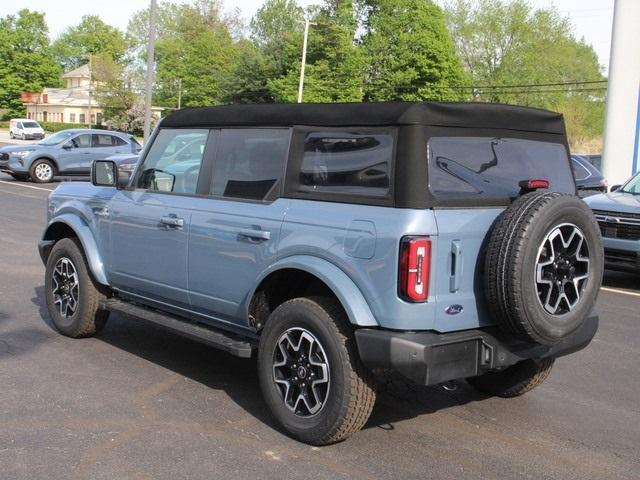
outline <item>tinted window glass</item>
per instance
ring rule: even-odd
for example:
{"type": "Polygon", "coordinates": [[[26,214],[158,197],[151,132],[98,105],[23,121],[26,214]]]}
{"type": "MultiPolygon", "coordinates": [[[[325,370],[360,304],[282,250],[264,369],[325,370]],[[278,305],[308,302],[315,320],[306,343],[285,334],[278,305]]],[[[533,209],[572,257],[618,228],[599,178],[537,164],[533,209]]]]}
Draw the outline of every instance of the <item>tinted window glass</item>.
{"type": "Polygon", "coordinates": [[[118,146],[122,146],[127,145],[127,142],[123,139],[119,137],[113,136],[114,145],[118,146]]]}
{"type": "Polygon", "coordinates": [[[155,191],[196,194],[197,183],[202,161],[203,154],[209,131],[205,129],[162,129],[156,137],[145,159],[136,182],[136,187],[148,190],[155,191]]]}
{"type": "Polygon", "coordinates": [[[575,193],[574,181],[568,161],[566,148],[562,144],[510,138],[466,137],[432,137],[428,143],[429,173],[429,189],[435,197],[474,197],[497,198],[516,197],[520,192],[519,182],[523,180],[540,179],[548,180],[550,185],[549,190],[568,193],[575,193]]]}
{"type": "Polygon", "coordinates": [[[304,192],[318,192],[367,195],[368,196],[383,196],[388,193],[390,182],[390,171],[393,152],[393,136],[387,133],[363,134],[343,132],[313,132],[306,135],[304,146],[304,154],[300,174],[300,190],[304,192]]]}
{"type": "Polygon", "coordinates": [[[91,135],[89,134],[82,134],[70,140],[74,148],[90,148],[91,146],[91,135]]]}
{"type": "Polygon", "coordinates": [[[30,122],[23,122],[23,127],[26,128],[38,128],[41,126],[37,123],[32,121],[30,122]]]}
{"type": "Polygon", "coordinates": [[[288,151],[290,133],[288,129],[222,129],[220,137],[220,144],[214,166],[211,194],[219,196],[259,200],[266,199],[279,185],[282,177],[288,151]]]}
{"type": "Polygon", "coordinates": [[[572,164],[574,172],[575,178],[575,179],[579,181],[587,178],[591,175],[590,173],[579,161],[572,157],[572,164]]]}
{"type": "Polygon", "coordinates": [[[117,145],[117,138],[111,135],[105,134],[93,134],[93,147],[112,147],[117,145]]]}

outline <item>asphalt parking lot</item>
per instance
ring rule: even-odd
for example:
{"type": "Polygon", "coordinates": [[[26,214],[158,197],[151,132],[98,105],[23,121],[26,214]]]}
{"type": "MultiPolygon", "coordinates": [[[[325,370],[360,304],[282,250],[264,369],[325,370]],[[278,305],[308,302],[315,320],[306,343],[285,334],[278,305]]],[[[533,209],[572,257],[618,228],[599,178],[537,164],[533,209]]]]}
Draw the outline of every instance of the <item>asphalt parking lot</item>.
{"type": "Polygon", "coordinates": [[[43,298],[43,268],[35,248],[45,220],[46,197],[55,186],[16,182],[0,173],[0,452],[0,479],[142,479],[153,478],[370,479],[453,478],[612,479],[640,479],[640,277],[608,272],[598,303],[602,326],[589,348],[558,361],[549,379],[538,389],[522,397],[510,400],[482,397],[462,382],[454,383],[452,392],[439,387],[419,388],[399,382],[383,385],[374,413],[363,431],[341,444],[317,449],[295,442],[281,432],[267,412],[260,396],[254,364],[170,334],[114,315],[99,337],[77,341],[56,334],[49,320],[43,298]]]}

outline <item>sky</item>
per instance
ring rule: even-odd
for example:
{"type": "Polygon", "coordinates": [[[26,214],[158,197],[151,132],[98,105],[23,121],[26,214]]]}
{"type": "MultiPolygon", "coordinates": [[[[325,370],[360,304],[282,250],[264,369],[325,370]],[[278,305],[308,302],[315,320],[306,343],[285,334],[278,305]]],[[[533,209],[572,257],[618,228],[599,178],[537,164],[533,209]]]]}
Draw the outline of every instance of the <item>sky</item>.
{"type": "MultiPolygon", "coordinates": [[[[0,16],[16,13],[19,9],[24,8],[44,12],[53,39],[68,27],[78,23],[82,15],[96,14],[108,23],[125,31],[129,19],[135,12],[148,6],[150,0],[26,0],[19,2],[5,0],[0,3],[0,16]]],[[[614,0],[528,0],[533,7],[538,8],[555,5],[562,15],[570,17],[577,37],[584,39],[593,46],[605,70],[608,68],[614,0]]],[[[260,0],[223,0],[229,11],[238,7],[246,20],[250,19],[263,2],[260,0]]],[[[297,0],[302,6],[317,2],[311,0],[297,0]]],[[[445,0],[437,0],[440,4],[445,0]]]]}

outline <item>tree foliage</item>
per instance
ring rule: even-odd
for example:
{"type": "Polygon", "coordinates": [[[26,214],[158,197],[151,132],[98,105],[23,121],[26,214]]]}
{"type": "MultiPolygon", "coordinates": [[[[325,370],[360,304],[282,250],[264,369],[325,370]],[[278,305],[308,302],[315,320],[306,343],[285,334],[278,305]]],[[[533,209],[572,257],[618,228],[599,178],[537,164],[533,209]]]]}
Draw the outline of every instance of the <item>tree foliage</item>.
{"type": "MultiPolygon", "coordinates": [[[[221,0],[199,0],[192,4],[181,4],[161,3],[158,8],[158,38],[155,49],[156,73],[155,100],[161,105],[174,109],[177,105],[180,85],[182,96],[182,106],[187,107],[221,103],[225,96],[222,87],[230,73],[237,59],[239,51],[234,33],[238,31],[239,20],[236,12],[229,15],[224,14],[221,0]]],[[[132,48],[141,55],[146,55],[146,26],[143,19],[148,18],[148,11],[141,11],[133,18],[128,29],[128,37],[132,43],[132,48]]]]}
{"type": "Polygon", "coordinates": [[[70,27],[56,39],[52,47],[55,56],[66,72],[89,62],[89,56],[98,56],[111,59],[116,62],[124,61],[127,46],[124,35],[120,30],[103,22],[97,15],[84,15],[78,25],[70,27]]]}
{"type": "Polygon", "coordinates": [[[474,100],[521,104],[557,110],[564,113],[570,136],[576,143],[580,138],[601,134],[603,125],[604,97],[604,85],[600,83],[570,83],[575,82],[597,82],[604,79],[596,54],[591,46],[574,37],[570,22],[553,7],[535,10],[524,0],[455,0],[447,5],[449,26],[463,63],[473,85],[472,96],[474,100]]]}
{"type": "Polygon", "coordinates": [[[391,100],[417,101],[422,100],[462,100],[465,96],[465,91],[452,87],[464,85],[466,77],[447,27],[444,15],[441,9],[430,0],[366,0],[366,10],[365,33],[363,43],[369,62],[365,98],[370,101],[391,100]]]}
{"type": "Polygon", "coordinates": [[[48,36],[48,28],[45,21],[44,14],[23,9],[16,15],[9,15],[0,19],[0,108],[6,109],[6,116],[15,116],[24,115],[24,107],[20,99],[21,91],[38,92],[45,87],[55,87],[60,85],[60,67],[52,56],[48,36]]]}

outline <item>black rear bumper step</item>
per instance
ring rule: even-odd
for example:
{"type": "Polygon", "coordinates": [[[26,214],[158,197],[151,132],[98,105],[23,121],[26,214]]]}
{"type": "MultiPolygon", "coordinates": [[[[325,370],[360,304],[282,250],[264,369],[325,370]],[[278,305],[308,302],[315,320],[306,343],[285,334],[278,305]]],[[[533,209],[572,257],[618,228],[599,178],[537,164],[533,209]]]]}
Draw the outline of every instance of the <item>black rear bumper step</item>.
{"type": "Polygon", "coordinates": [[[431,331],[411,332],[402,332],[379,329],[362,328],[355,331],[356,340],[361,359],[366,367],[372,370],[390,370],[420,385],[433,385],[452,380],[480,375],[490,370],[504,368],[526,359],[564,356],[584,348],[592,339],[597,331],[599,320],[597,313],[592,312],[580,328],[566,338],[551,346],[530,343],[504,333],[497,327],[492,327],[447,333],[439,333],[431,331]]]}
{"type": "Polygon", "coordinates": [[[170,331],[225,351],[235,356],[243,358],[251,358],[255,344],[241,337],[232,334],[195,323],[183,318],[115,298],[111,298],[100,302],[100,308],[152,323],[170,331]]]}

